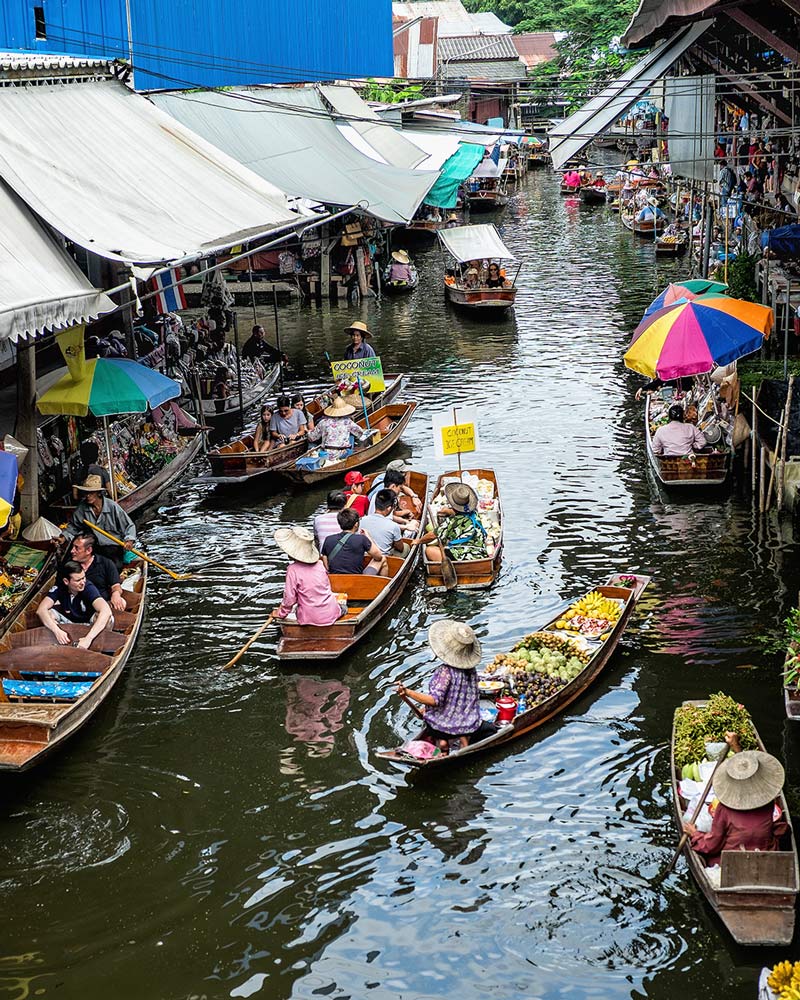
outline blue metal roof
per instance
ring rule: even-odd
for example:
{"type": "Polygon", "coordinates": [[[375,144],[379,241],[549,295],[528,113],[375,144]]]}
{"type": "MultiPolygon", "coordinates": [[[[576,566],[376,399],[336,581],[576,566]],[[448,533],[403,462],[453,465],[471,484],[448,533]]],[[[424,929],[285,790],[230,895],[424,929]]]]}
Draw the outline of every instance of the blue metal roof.
{"type": "MultiPolygon", "coordinates": [[[[393,75],[391,0],[296,0],[279,8],[257,0],[168,0],[130,0],[132,47],[137,90],[232,86],[262,83],[285,83],[393,75]]],[[[30,0],[4,0],[0,5],[0,49],[61,53],[94,57],[128,59],[129,45],[125,0],[40,0],[36,5],[30,0]],[[44,6],[44,37],[37,38],[33,6],[44,6]]]]}

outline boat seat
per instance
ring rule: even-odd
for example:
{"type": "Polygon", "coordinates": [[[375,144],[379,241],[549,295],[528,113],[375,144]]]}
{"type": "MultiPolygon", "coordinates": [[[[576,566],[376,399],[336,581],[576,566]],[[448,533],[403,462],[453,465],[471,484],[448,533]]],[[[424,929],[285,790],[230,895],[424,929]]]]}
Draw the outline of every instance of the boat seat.
{"type": "MultiPolygon", "coordinates": [[[[122,593],[126,603],[126,611],[137,611],[141,603],[142,597],[141,593],[134,591],[130,591],[123,589],[122,593]]],[[[111,610],[115,617],[121,613],[111,610]]]]}
{"type": "Polygon", "coordinates": [[[102,653],[69,646],[31,646],[14,649],[0,653],[0,673],[8,675],[13,679],[19,679],[21,671],[49,672],[54,671],[64,671],[72,673],[84,673],[88,671],[104,672],[112,662],[112,658],[102,653]]]}
{"type": "Polygon", "coordinates": [[[229,446],[229,453],[238,453],[247,451],[248,449],[242,440],[240,440],[233,443],[229,446]]]}
{"type": "MultiPolygon", "coordinates": [[[[39,646],[53,646],[58,645],[55,636],[43,626],[16,633],[12,633],[9,637],[12,649],[39,646]]],[[[111,655],[118,651],[127,640],[126,636],[106,628],[93,640],[90,649],[94,651],[111,655]]],[[[85,636],[90,629],[89,625],[68,624],[60,626],[70,637],[73,642],[85,636]]]]}
{"type": "Polygon", "coordinates": [[[136,621],[137,615],[129,611],[114,612],[114,620],[113,631],[118,632],[127,632],[133,626],[136,621]]]}
{"type": "Polygon", "coordinates": [[[356,574],[329,574],[330,584],[334,593],[346,593],[349,601],[368,603],[376,598],[389,584],[389,579],[385,577],[367,576],[356,574]]]}
{"type": "Polygon", "coordinates": [[[776,888],[797,891],[796,864],[794,851],[736,851],[722,851],[720,866],[720,885],[722,889],[731,889],[739,887],[776,888]]]}
{"type": "Polygon", "coordinates": [[[92,682],[81,682],[75,683],[56,681],[51,682],[15,680],[2,679],[2,688],[6,697],[10,699],[32,699],[54,701],[75,701],[92,688],[92,682]]]}

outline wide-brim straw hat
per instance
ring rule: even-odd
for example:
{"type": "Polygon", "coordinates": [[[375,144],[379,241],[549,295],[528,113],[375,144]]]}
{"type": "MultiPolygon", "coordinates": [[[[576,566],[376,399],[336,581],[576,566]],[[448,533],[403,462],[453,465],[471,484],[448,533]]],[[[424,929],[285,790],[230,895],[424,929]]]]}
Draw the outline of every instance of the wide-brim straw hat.
{"type": "Polygon", "coordinates": [[[299,526],[283,527],[276,529],[274,537],[277,544],[291,559],[310,564],[316,563],[321,558],[316,546],[313,533],[307,528],[299,526]]]}
{"type": "Polygon", "coordinates": [[[98,475],[95,474],[89,475],[83,483],[75,486],[75,489],[87,492],[103,492],[105,489],[102,478],[98,475]]]}
{"type": "Polygon", "coordinates": [[[324,414],[331,417],[344,417],[352,415],[355,411],[355,407],[343,400],[341,396],[337,396],[332,403],[323,410],[324,414]]]}
{"type": "Polygon", "coordinates": [[[405,250],[400,250],[392,253],[392,259],[400,263],[405,264],[410,264],[410,258],[408,254],[405,250]]]}
{"type": "Polygon", "coordinates": [[[428,644],[435,656],[449,666],[462,670],[472,670],[481,662],[481,645],[472,627],[446,618],[433,623],[428,632],[428,644]]]}
{"type": "Polygon", "coordinates": [[[360,321],[356,321],[345,328],[345,332],[360,332],[363,338],[370,338],[373,336],[364,323],[360,321]]]}
{"type": "Polygon", "coordinates": [[[413,471],[413,464],[408,459],[396,459],[388,463],[385,470],[391,470],[403,472],[413,471]]]}
{"type": "Polygon", "coordinates": [[[468,485],[463,483],[450,483],[445,486],[445,496],[451,508],[462,513],[467,513],[475,511],[478,506],[478,496],[474,489],[468,485]]]}
{"type": "Polygon", "coordinates": [[[740,810],[751,810],[765,806],[774,800],[780,792],[784,784],[785,776],[784,768],[774,756],[761,751],[743,751],[727,759],[719,768],[713,782],[714,793],[721,803],[730,808],[740,810]]]}

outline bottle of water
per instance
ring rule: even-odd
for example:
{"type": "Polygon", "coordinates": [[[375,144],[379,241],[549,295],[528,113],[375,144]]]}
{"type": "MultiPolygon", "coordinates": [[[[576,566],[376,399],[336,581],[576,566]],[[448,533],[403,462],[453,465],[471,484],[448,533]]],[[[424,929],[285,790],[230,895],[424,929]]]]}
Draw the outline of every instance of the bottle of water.
{"type": "Polygon", "coordinates": [[[519,695],[518,701],[517,714],[521,714],[525,712],[527,707],[527,702],[526,695],[524,692],[519,695]]]}

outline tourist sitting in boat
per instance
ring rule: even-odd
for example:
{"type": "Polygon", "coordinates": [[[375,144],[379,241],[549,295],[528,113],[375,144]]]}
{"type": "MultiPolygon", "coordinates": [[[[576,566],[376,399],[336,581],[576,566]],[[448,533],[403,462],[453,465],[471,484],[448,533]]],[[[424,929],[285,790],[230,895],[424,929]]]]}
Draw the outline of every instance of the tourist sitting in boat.
{"type": "Polygon", "coordinates": [[[422,502],[420,498],[406,482],[406,473],[396,468],[387,468],[379,487],[370,491],[369,496],[369,513],[375,513],[377,496],[384,490],[388,489],[394,496],[398,505],[401,497],[405,497],[413,509],[396,507],[392,519],[408,534],[415,534],[419,526],[418,516],[422,510],[422,502]]]}
{"type": "Polygon", "coordinates": [[[684,822],[683,830],[690,835],[692,849],[703,856],[708,868],[719,864],[722,851],[744,850],[749,851],[779,851],[779,840],[788,830],[788,825],[783,819],[775,802],[784,785],[784,768],[774,756],[758,750],[742,751],[736,733],[728,732],[724,739],[735,752],[719,768],[713,780],[713,793],[718,802],[713,811],[711,831],[703,834],[692,823],[684,822]]]}
{"type": "Polygon", "coordinates": [[[361,520],[356,511],[351,508],[340,511],[337,517],[339,530],[327,537],[321,551],[323,562],[328,572],[334,574],[356,574],[388,576],[388,566],[386,558],[380,549],[367,533],[360,530],[361,520]],[[370,556],[370,563],[364,567],[364,555],[370,556]]]}
{"type": "Polygon", "coordinates": [[[273,445],[270,427],[273,414],[272,408],[267,404],[262,406],[259,419],[255,429],[253,441],[253,450],[256,452],[265,452],[271,449],[273,445]]]}
{"type": "Polygon", "coordinates": [[[428,632],[428,645],[441,664],[433,673],[428,686],[428,693],[412,690],[398,682],[396,694],[425,706],[425,727],[419,738],[437,745],[443,755],[449,754],[451,740],[458,740],[462,748],[469,746],[470,739],[481,727],[477,667],[481,659],[481,645],[471,626],[444,618],[433,623],[428,632]]]}
{"type": "Polygon", "coordinates": [[[375,352],[371,345],[365,341],[372,338],[372,334],[363,322],[357,321],[345,329],[350,334],[351,342],[345,350],[344,357],[345,360],[355,360],[370,357],[375,357],[375,352]]]}
{"type": "Polygon", "coordinates": [[[321,551],[327,537],[340,531],[338,520],[338,514],[345,508],[347,501],[345,494],[340,490],[333,490],[328,493],[327,500],[327,510],[315,516],[313,524],[313,528],[316,545],[321,551]]]}
{"type": "Polygon", "coordinates": [[[447,229],[455,228],[461,225],[457,215],[453,213],[453,214],[448,215],[445,227],[447,229]]]}
{"type": "Polygon", "coordinates": [[[592,182],[592,186],[596,188],[605,188],[607,184],[603,173],[598,171],[595,176],[592,182]]]}
{"type": "Polygon", "coordinates": [[[402,527],[392,517],[397,505],[397,499],[394,493],[388,489],[381,489],[374,500],[374,510],[361,520],[361,530],[373,540],[385,557],[391,554],[404,554],[406,542],[404,542],[402,527]]]}
{"type": "Polygon", "coordinates": [[[683,407],[679,404],[673,404],[668,411],[669,422],[662,426],[658,427],[652,439],[652,446],[654,454],[665,457],[679,457],[708,448],[708,442],[705,436],[696,426],[685,422],[683,407]]]}
{"type": "Polygon", "coordinates": [[[70,543],[77,534],[86,530],[85,520],[90,520],[99,527],[123,540],[124,548],[113,542],[98,543],[97,550],[110,559],[118,569],[135,558],[128,550],[139,547],[135,526],[125,510],[117,503],[106,496],[102,481],[99,476],[89,476],[86,480],[75,488],[82,493],[82,498],[75,509],[69,522],[63,529],[58,541],[70,543]]]}
{"type": "Polygon", "coordinates": [[[313,429],[314,425],[313,417],[309,413],[306,408],[304,397],[301,393],[296,393],[291,398],[291,406],[302,413],[306,420],[306,425],[309,430],[313,429]]]}
{"type": "Polygon", "coordinates": [[[260,325],[254,325],[250,336],[241,347],[241,359],[258,360],[268,362],[271,366],[287,359],[274,347],[267,342],[264,328],[260,325]]]}
{"type": "Polygon", "coordinates": [[[403,250],[392,252],[392,260],[387,271],[386,277],[389,282],[409,282],[413,281],[413,276],[410,258],[407,252],[403,250]]]}
{"type": "Polygon", "coordinates": [[[293,615],[299,625],[327,626],[334,623],[345,610],[332,591],[330,581],[311,532],[306,527],[281,527],[274,532],[275,543],[292,559],[287,569],[282,604],[272,612],[275,618],[284,619],[293,615]]]}
{"type": "Polygon", "coordinates": [[[405,459],[396,459],[388,463],[384,472],[380,473],[373,477],[368,495],[370,503],[380,490],[384,487],[386,474],[391,470],[402,473],[405,481],[406,473],[413,471],[413,464],[405,459]]]}
{"type": "Polygon", "coordinates": [[[350,418],[356,412],[354,407],[343,400],[341,396],[336,396],[333,402],[323,410],[324,416],[308,434],[309,442],[320,442],[321,447],[327,454],[329,460],[335,461],[345,457],[352,449],[354,439],[362,442],[368,439],[372,433],[362,428],[350,418]]]}
{"type": "Polygon", "coordinates": [[[92,583],[88,582],[84,571],[79,563],[69,560],[61,567],[58,582],[41,601],[37,610],[37,615],[43,626],[51,632],[59,645],[69,645],[72,641],[68,633],[59,627],[63,624],[92,624],[89,632],[74,644],[80,648],[88,649],[95,637],[101,633],[112,620],[111,608],[92,583]]]}
{"type": "Polygon", "coordinates": [[[490,263],[488,269],[488,276],[485,283],[486,287],[493,288],[505,287],[506,281],[501,273],[499,264],[495,263],[490,263]]]}
{"type": "Polygon", "coordinates": [[[363,475],[357,470],[351,470],[345,475],[344,479],[345,485],[350,488],[344,491],[344,495],[346,499],[346,506],[356,511],[360,517],[366,516],[369,511],[369,498],[366,492],[366,485],[367,481],[363,475]]]}
{"type": "Polygon", "coordinates": [[[303,412],[293,407],[288,396],[282,395],[277,400],[276,409],[270,421],[270,432],[272,439],[280,444],[288,444],[304,437],[308,434],[307,422],[303,412]]]}
{"type": "Polygon", "coordinates": [[[113,611],[125,611],[126,603],[123,595],[119,572],[113,562],[105,556],[95,552],[97,537],[89,530],[78,533],[73,539],[69,557],[81,566],[85,573],[87,581],[97,589],[101,597],[109,603],[113,611]]]}

